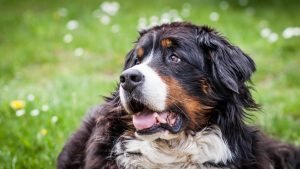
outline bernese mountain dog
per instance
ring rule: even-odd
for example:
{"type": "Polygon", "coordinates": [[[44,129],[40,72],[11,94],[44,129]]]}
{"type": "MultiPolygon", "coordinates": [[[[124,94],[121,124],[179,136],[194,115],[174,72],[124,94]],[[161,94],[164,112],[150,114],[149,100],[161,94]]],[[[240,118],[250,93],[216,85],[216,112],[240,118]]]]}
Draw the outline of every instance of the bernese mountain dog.
{"type": "Polygon", "coordinates": [[[142,31],[133,48],[127,55],[123,72],[121,73],[119,85],[116,90],[111,96],[106,98],[104,103],[90,111],[80,127],[67,142],[59,156],[57,164],[57,169],[290,169],[300,169],[300,149],[292,145],[286,144],[269,138],[256,128],[248,125],[244,119],[250,116],[246,112],[258,110],[260,106],[255,102],[250,92],[250,78],[255,69],[255,62],[240,49],[230,43],[216,31],[206,26],[199,26],[188,23],[176,22],[158,26],[142,31]]]}

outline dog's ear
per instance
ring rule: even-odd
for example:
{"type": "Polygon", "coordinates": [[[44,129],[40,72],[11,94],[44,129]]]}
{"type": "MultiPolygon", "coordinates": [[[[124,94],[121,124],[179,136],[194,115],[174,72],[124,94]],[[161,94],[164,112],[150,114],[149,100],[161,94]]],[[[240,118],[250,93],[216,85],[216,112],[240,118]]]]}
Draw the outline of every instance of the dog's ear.
{"type": "Polygon", "coordinates": [[[134,61],[134,54],[135,50],[133,49],[131,49],[127,54],[126,56],[125,63],[123,70],[125,70],[131,67],[134,61]]]}
{"type": "Polygon", "coordinates": [[[197,42],[204,52],[205,57],[206,57],[211,67],[211,72],[215,81],[219,82],[223,85],[228,89],[236,93],[239,93],[240,85],[244,84],[245,81],[249,80],[251,75],[255,70],[255,65],[253,60],[249,56],[244,53],[237,47],[230,44],[226,39],[221,36],[216,32],[214,30],[207,27],[198,27],[197,34],[197,42]]]}

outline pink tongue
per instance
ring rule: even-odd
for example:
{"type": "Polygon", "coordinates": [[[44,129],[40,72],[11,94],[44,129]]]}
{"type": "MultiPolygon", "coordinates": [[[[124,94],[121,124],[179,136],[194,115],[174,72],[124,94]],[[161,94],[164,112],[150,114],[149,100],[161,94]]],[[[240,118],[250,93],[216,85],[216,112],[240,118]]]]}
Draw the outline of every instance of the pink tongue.
{"type": "Polygon", "coordinates": [[[140,130],[152,127],[154,125],[157,123],[167,123],[166,119],[169,113],[165,112],[158,114],[157,112],[153,112],[155,113],[139,114],[133,115],[133,123],[134,127],[138,130],[140,130]]]}

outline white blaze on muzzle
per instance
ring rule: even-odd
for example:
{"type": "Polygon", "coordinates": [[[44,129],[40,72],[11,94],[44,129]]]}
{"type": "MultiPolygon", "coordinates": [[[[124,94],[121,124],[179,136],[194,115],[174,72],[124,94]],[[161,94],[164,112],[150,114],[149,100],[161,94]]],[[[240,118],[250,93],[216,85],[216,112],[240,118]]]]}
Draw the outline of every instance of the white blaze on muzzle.
{"type": "MultiPolygon", "coordinates": [[[[140,101],[147,106],[147,107],[156,111],[161,111],[165,110],[165,104],[167,97],[167,86],[163,81],[161,78],[152,68],[145,64],[141,64],[135,66],[129,69],[134,69],[139,71],[143,74],[144,78],[144,83],[140,84],[136,90],[140,90],[141,96],[141,100],[140,101]]],[[[126,104],[127,103],[124,89],[120,86],[120,96],[121,102],[125,109],[129,112],[128,107],[126,104]]]]}
{"type": "MultiPolygon", "coordinates": [[[[154,52],[156,39],[156,35],[154,32],[153,37],[153,44],[151,52],[145,59],[141,64],[132,67],[129,69],[134,69],[140,72],[141,72],[144,77],[144,82],[136,89],[134,90],[140,90],[141,98],[143,100],[138,100],[142,103],[154,111],[163,111],[166,109],[165,104],[166,106],[167,92],[167,86],[161,78],[158,73],[153,70],[149,65],[149,64],[152,60],[154,56],[154,52]]],[[[120,85],[120,96],[121,102],[124,107],[128,112],[133,113],[128,108],[125,91],[120,85]]]]}

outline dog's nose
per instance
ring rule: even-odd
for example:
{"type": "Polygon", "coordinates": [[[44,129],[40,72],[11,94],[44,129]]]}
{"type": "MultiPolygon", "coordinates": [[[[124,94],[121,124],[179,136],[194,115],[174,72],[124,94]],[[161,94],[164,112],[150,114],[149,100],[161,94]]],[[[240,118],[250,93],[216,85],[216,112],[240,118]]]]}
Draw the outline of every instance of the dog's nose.
{"type": "Polygon", "coordinates": [[[144,76],[140,71],[133,69],[128,69],[123,72],[120,77],[120,81],[122,88],[129,92],[133,91],[137,86],[143,84],[144,80],[144,76]]]}

